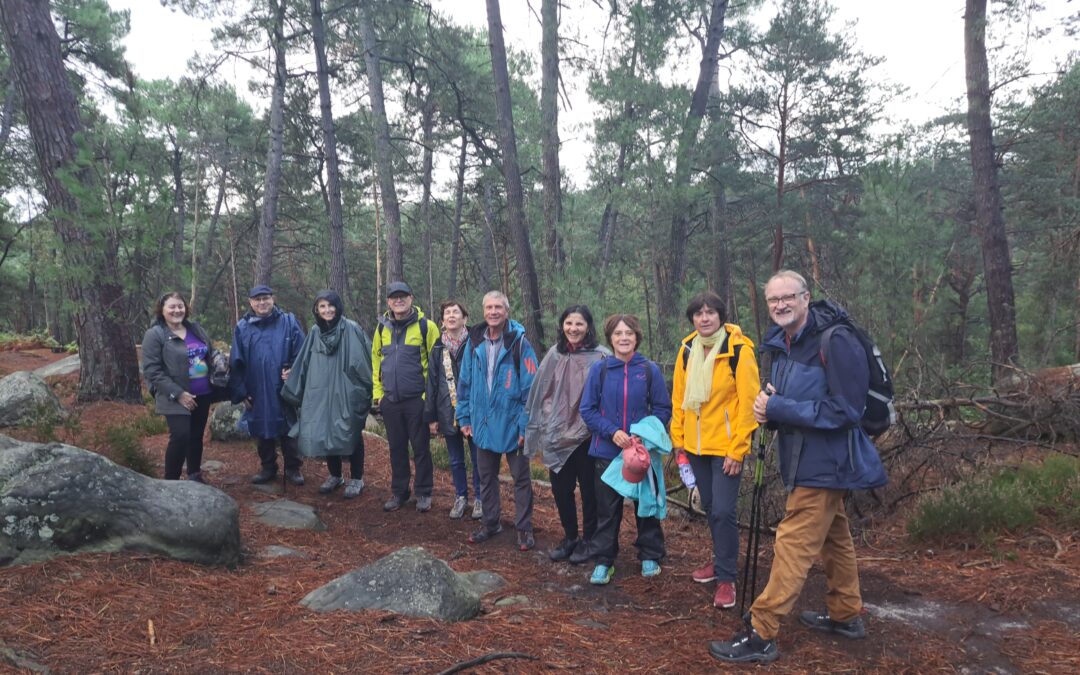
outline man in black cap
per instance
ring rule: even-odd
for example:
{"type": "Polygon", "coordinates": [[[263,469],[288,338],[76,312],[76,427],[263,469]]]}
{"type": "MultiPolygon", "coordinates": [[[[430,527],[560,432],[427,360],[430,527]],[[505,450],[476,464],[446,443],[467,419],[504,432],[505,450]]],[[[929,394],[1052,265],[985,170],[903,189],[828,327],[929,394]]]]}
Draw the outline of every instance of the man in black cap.
{"type": "Polygon", "coordinates": [[[424,402],[429,354],[440,334],[435,324],[425,318],[419,308],[414,307],[412,290],[404,281],[394,281],[387,286],[388,310],[379,319],[372,342],[373,400],[380,410],[385,425],[390,454],[392,475],[391,486],[392,496],[384,505],[384,511],[396,511],[409,499],[411,472],[408,447],[411,443],[416,474],[415,485],[417,512],[430,511],[433,479],[429,429],[424,420],[424,402]]]}
{"type": "Polygon", "coordinates": [[[279,393],[304,340],[304,333],[295,316],[276,307],[273,292],[269,286],[260,284],[253,287],[249,294],[250,311],[243,316],[235,327],[230,356],[230,387],[233,403],[243,402],[247,409],[241,422],[256,441],[262,469],[250,479],[257,484],[273,481],[277,474],[276,446],[280,441],[286,478],[295,485],[304,485],[304,479],[300,471],[301,463],[295,440],[288,437],[289,426],[286,420],[284,404],[279,393]]]}

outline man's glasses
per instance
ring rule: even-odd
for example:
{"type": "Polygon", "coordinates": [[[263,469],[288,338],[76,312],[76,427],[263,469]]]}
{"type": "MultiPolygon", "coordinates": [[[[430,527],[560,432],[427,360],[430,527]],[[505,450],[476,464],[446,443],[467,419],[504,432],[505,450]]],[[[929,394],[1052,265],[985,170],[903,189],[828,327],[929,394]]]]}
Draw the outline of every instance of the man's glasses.
{"type": "Polygon", "coordinates": [[[770,307],[776,307],[782,303],[786,305],[794,303],[796,299],[806,293],[806,291],[801,291],[801,292],[775,297],[770,297],[766,298],[766,301],[770,307]]]}

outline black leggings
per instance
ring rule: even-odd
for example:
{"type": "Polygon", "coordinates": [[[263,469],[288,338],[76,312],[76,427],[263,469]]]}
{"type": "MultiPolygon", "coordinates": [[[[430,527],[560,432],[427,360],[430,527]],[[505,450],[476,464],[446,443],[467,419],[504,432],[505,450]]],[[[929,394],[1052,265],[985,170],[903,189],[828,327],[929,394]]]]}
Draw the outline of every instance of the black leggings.
{"type": "MultiPolygon", "coordinates": [[[[363,478],[365,458],[365,448],[362,432],[352,454],[348,456],[350,467],[350,477],[355,480],[363,478]]],[[[336,455],[331,455],[326,458],[327,465],[330,475],[340,478],[342,475],[343,457],[336,455]]]]}
{"type": "Polygon", "coordinates": [[[196,396],[196,407],[188,414],[165,415],[169,431],[169,440],[165,454],[165,480],[179,480],[185,461],[187,465],[187,475],[190,476],[201,471],[201,462],[203,451],[203,437],[208,418],[211,401],[211,394],[196,396]]]}
{"type": "Polygon", "coordinates": [[[549,471],[552,492],[566,539],[576,539],[579,535],[575,494],[575,488],[580,488],[582,507],[582,532],[586,540],[591,540],[597,528],[597,505],[594,474],[595,468],[593,458],[587,454],[592,438],[588,438],[574,450],[558,473],[549,471]]]}

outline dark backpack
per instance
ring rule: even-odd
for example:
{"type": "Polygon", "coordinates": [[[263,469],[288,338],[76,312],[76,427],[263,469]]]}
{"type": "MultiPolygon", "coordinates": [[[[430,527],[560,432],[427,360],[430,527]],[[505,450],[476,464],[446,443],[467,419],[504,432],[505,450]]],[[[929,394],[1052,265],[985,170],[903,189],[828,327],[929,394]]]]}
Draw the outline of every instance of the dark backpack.
{"type": "MultiPolygon", "coordinates": [[[[429,355],[427,341],[428,325],[428,318],[420,317],[418,321],[421,341],[420,349],[425,363],[429,361],[429,355]]],[[[386,326],[379,324],[380,335],[386,330],[386,326]]],[[[382,344],[386,344],[385,338],[382,338],[382,344]]]]}
{"type": "Polygon", "coordinates": [[[849,328],[863,348],[866,356],[869,373],[869,386],[860,425],[869,436],[877,436],[885,432],[896,420],[896,413],[893,402],[895,393],[892,378],[879,349],[865,330],[850,318],[846,317],[838,321],[822,332],[820,346],[820,356],[822,363],[826,363],[825,355],[830,339],[837,329],[843,327],[849,328]]]}

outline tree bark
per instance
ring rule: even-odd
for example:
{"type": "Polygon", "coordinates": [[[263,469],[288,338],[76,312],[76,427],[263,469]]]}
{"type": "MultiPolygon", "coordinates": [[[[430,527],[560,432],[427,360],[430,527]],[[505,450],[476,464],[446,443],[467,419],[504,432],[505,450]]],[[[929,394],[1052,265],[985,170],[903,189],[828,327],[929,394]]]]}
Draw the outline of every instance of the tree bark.
{"type": "Polygon", "coordinates": [[[1018,344],[1010,253],[1003,213],[1003,207],[992,135],[991,98],[985,40],[987,0],[967,0],[965,14],[965,56],[968,104],[967,121],[973,176],[976,228],[980,236],[987,294],[993,381],[998,382],[1009,374],[1018,361],[1018,344]]]}
{"type": "Polygon", "coordinates": [[[659,279],[659,308],[661,324],[677,311],[677,288],[684,278],[689,218],[685,194],[691,183],[690,169],[692,149],[697,142],[698,133],[706,111],[712,80],[715,75],[720,42],[724,31],[724,20],[729,0],[712,0],[706,41],[704,47],[697,80],[689,109],[679,139],[672,189],[675,200],[668,247],[670,256],[665,272],[659,279]]]}
{"type": "Polygon", "coordinates": [[[422,230],[422,245],[427,261],[426,297],[429,311],[434,313],[434,292],[432,248],[432,227],[430,211],[432,175],[433,167],[433,135],[436,107],[434,94],[429,93],[423,104],[421,115],[422,143],[423,149],[421,181],[422,185],[422,194],[419,210],[420,222],[422,230]]]}
{"type": "Polygon", "coordinates": [[[113,309],[122,305],[123,294],[115,276],[109,276],[108,243],[98,240],[78,225],[90,216],[69,188],[68,177],[75,179],[87,196],[94,191],[90,172],[76,163],[77,149],[75,139],[82,129],[75,97],[65,72],[58,35],[49,10],[49,3],[30,0],[1,0],[0,15],[9,55],[19,88],[54,228],[63,246],[63,285],[73,311],[81,358],[78,398],[82,400],[114,399],[132,401],[141,401],[139,372],[134,341],[127,326],[114,318],[113,309]]]}
{"type": "Polygon", "coordinates": [[[269,0],[274,12],[274,21],[270,31],[271,48],[274,53],[274,72],[271,99],[269,141],[256,258],[255,283],[270,285],[272,276],[273,262],[273,241],[275,235],[283,156],[284,108],[284,93],[287,76],[285,51],[284,20],[287,0],[269,0]]]}
{"type": "Polygon", "coordinates": [[[186,225],[186,199],[183,186],[182,165],[182,152],[179,146],[179,141],[174,138],[171,156],[171,166],[174,183],[174,201],[177,219],[174,234],[172,260],[168,263],[172,268],[169,278],[173,288],[179,289],[181,285],[183,253],[183,248],[186,225]]]}
{"type": "Polygon", "coordinates": [[[312,33],[316,62],[316,70],[319,93],[323,152],[326,164],[327,202],[330,227],[330,255],[329,288],[337,291],[347,303],[350,296],[348,290],[347,262],[345,257],[344,234],[339,165],[329,83],[325,30],[321,0],[310,0],[312,20],[312,33]]]}
{"type": "Polygon", "coordinates": [[[460,262],[461,240],[461,229],[464,189],[468,142],[467,132],[463,128],[461,136],[461,143],[455,189],[455,205],[451,252],[450,268],[448,273],[447,292],[447,297],[454,300],[457,296],[457,279],[460,262]]]}
{"type": "Polygon", "coordinates": [[[393,170],[393,159],[388,120],[386,112],[379,50],[368,3],[362,3],[359,14],[359,25],[363,47],[375,133],[374,145],[376,169],[383,208],[387,247],[388,281],[403,281],[403,252],[401,240],[401,220],[393,170]]]}
{"type": "Polygon", "coordinates": [[[540,104],[542,123],[542,160],[544,203],[543,209],[548,252],[556,276],[565,264],[565,256],[559,231],[562,213],[561,180],[559,153],[560,141],[558,127],[559,48],[558,43],[558,0],[542,0],[541,16],[542,24],[542,76],[540,104]]]}
{"type": "Polygon", "coordinates": [[[539,285],[523,208],[523,192],[519,167],[510,93],[508,67],[502,29],[499,0],[486,0],[489,35],[502,162],[502,170],[506,184],[510,231],[514,246],[518,272],[526,305],[522,323],[531,342],[540,353],[544,350],[544,340],[539,285]]]}

